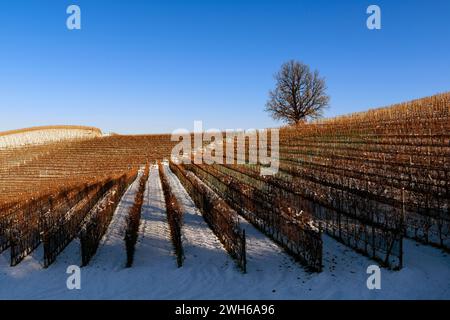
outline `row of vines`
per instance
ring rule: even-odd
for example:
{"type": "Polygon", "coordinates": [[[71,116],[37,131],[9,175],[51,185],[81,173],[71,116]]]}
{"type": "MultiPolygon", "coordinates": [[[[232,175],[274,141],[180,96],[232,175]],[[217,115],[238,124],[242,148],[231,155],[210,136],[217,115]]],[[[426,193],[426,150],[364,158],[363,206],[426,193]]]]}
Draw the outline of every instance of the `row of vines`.
{"type": "Polygon", "coordinates": [[[137,241],[140,222],[142,209],[144,201],[144,195],[146,188],[147,183],[149,176],[149,172],[150,168],[148,163],[139,179],[139,183],[137,192],[135,196],[133,204],[128,214],[126,223],[125,238],[125,243],[127,259],[126,266],[131,267],[133,263],[134,258],[135,246],[137,241]]]}
{"type": "Polygon", "coordinates": [[[313,271],[322,271],[322,241],[320,232],[308,214],[311,204],[306,201],[299,202],[300,198],[296,197],[292,192],[286,192],[279,188],[271,188],[269,193],[264,181],[257,181],[249,177],[243,179],[232,172],[228,172],[225,167],[214,165],[186,165],[187,168],[193,172],[222,197],[227,200],[229,204],[255,226],[283,247],[291,255],[313,271]]]}
{"type": "Polygon", "coordinates": [[[167,216],[169,226],[172,240],[175,249],[175,253],[177,257],[177,263],[178,267],[181,267],[183,263],[184,257],[182,241],[182,231],[181,233],[183,218],[183,212],[181,207],[175,195],[172,191],[171,187],[166,174],[163,166],[160,161],[158,165],[159,169],[159,173],[164,196],[167,216]]]}
{"type": "Polygon", "coordinates": [[[116,201],[123,191],[122,189],[135,177],[136,171],[126,174],[109,178],[95,183],[82,183],[75,188],[62,186],[47,195],[14,204],[2,212],[0,216],[0,248],[2,252],[10,247],[11,266],[15,266],[43,242],[44,252],[44,266],[47,267],[54,262],[59,253],[79,234],[84,220],[101,201],[110,206],[111,201],[116,201]]]}
{"type": "Polygon", "coordinates": [[[246,242],[245,231],[240,226],[238,214],[221,198],[204,184],[202,181],[191,172],[187,171],[183,166],[170,162],[170,170],[177,176],[181,183],[188,193],[198,209],[201,211],[205,220],[229,253],[236,261],[238,266],[246,273],[246,242]]]}
{"type": "Polygon", "coordinates": [[[82,266],[87,265],[96,252],[99,244],[109,225],[114,212],[127,188],[136,177],[136,173],[130,177],[125,175],[120,178],[105,195],[94,207],[84,219],[80,233],[81,252],[82,266]]]}

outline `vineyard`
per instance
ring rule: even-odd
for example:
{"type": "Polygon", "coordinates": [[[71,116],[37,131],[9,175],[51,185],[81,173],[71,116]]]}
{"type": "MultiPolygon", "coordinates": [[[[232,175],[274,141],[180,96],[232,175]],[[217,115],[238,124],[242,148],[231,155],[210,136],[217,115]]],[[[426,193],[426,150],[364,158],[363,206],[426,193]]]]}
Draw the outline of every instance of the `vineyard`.
{"type": "MultiPolygon", "coordinates": [[[[279,129],[279,169],[275,175],[260,175],[265,164],[237,164],[224,157],[224,164],[206,164],[182,163],[170,155],[175,144],[169,135],[103,136],[94,128],[89,129],[89,134],[61,133],[65,128],[52,128],[59,131],[55,138],[47,133],[41,143],[35,129],[0,134],[0,173],[0,267],[6,276],[0,276],[1,287],[16,270],[29,269],[32,262],[40,267],[33,274],[50,274],[69,261],[92,273],[92,278],[102,276],[97,269],[123,270],[128,278],[135,272],[140,275],[135,281],[166,298],[165,292],[154,288],[155,283],[173,285],[173,290],[188,290],[186,277],[192,276],[204,290],[225,296],[216,286],[240,297],[239,285],[264,289],[281,283],[286,285],[282,297],[306,297],[292,287],[296,283],[315,283],[321,291],[334,284],[365,279],[365,270],[359,270],[362,276],[352,276],[356,269],[373,264],[382,266],[391,281],[409,281],[402,276],[405,268],[412,272],[418,263],[436,263],[430,270],[434,277],[450,277],[450,215],[449,211],[450,151],[450,94],[442,94],[385,108],[279,129]],[[145,284],[140,282],[152,276],[151,269],[159,276],[145,284]]],[[[243,150],[236,148],[233,160],[250,158],[249,142],[243,150]]],[[[436,280],[435,287],[448,298],[448,282],[436,280]]],[[[270,137],[264,142],[273,150],[270,137]]],[[[190,297],[199,297],[196,290],[190,297]]],[[[431,294],[425,290],[418,294],[431,294]]],[[[71,130],[83,130],[74,126],[71,130]]]]}
{"type": "Polygon", "coordinates": [[[10,148],[42,144],[53,142],[72,140],[78,140],[99,137],[103,134],[99,129],[91,127],[75,126],[48,126],[44,127],[38,127],[8,131],[4,132],[0,132],[0,148],[10,148]]]}
{"type": "Polygon", "coordinates": [[[323,222],[323,227],[326,232],[349,246],[391,267],[399,268],[403,266],[402,238],[407,237],[448,250],[450,246],[449,182],[450,178],[450,95],[446,94],[385,108],[324,121],[297,129],[287,129],[282,134],[280,156],[280,176],[275,179],[277,183],[292,190],[298,195],[315,203],[311,213],[317,220],[323,222]]]}

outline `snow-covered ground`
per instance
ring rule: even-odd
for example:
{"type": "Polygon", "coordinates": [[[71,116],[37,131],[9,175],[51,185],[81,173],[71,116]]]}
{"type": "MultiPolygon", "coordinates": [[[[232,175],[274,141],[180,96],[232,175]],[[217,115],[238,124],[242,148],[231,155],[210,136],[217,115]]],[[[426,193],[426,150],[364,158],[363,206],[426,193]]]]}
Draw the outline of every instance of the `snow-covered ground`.
{"type": "Polygon", "coordinates": [[[62,127],[39,127],[26,129],[3,133],[0,133],[0,148],[9,148],[30,145],[36,145],[66,140],[83,139],[98,137],[102,135],[100,130],[95,128],[68,126],[62,127]]]}
{"type": "Polygon", "coordinates": [[[115,270],[119,270],[124,268],[126,264],[126,252],[124,239],[125,235],[128,214],[134,204],[135,196],[139,188],[139,183],[143,173],[143,168],[138,173],[138,174],[134,182],[130,186],[122,198],[118,206],[105,235],[102,239],[101,244],[96,254],[93,258],[90,264],[101,266],[104,264],[109,264],[115,266],[115,270]]]}
{"type": "Polygon", "coordinates": [[[125,252],[121,230],[128,207],[129,202],[136,190],[133,186],[128,190],[104,238],[97,254],[88,266],[81,269],[81,290],[68,290],[66,286],[66,267],[79,264],[79,244],[76,240],[68,246],[53,265],[46,269],[42,269],[42,252],[40,247],[16,267],[9,267],[9,251],[0,254],[0,299],[197,299],[450,299],[450,256],[440,250],[405,240],[404,245],[404,268],[397,272],[381,269],[381,290],[368,290],[366,284],[367,277],[366,270],[373,262],[332,239],[324,234],[324,270],[321,274],[308,273],[269,239],[244,220],[242,222],[247,234],[248,273],[244,274],[239,270],[210,229],[175,176],[166,168],[166,172],[184,210],[183,241],[185,256],[183,267],[177,268],[166,218],[164,199],[156,167],[152,167],[145,194],[139,238],[133,268],[124,268],[125,252]]]}

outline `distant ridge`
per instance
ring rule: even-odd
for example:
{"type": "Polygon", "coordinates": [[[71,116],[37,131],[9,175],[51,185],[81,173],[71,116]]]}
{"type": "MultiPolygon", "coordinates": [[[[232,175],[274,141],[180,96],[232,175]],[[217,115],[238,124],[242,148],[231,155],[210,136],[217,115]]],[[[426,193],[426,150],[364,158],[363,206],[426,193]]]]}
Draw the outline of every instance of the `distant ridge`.
{"type": "Polygon", "coordinates": [[[88,139],[102,136],[102,132],[100,129],[93,127],[67,125],[57,125],[53,126],[46,126],[34,127],[0,132],[0,148],[10,148],[28,145],[35,145],[61,141],[79,139],[88,139]]]}
{"type": "Polygon", "coordinates": [[[0,136],[4,136],[14,134],[18,134],[33,131],[55,130],[83,130],[92,131],[97,133],[102,136],[102,132],[100,129],[93,127],[86,126],[66,125],[54,125],[52,126],[38,126],[26,128],[10,130],[6,131],[0,132],[0,136]]]}

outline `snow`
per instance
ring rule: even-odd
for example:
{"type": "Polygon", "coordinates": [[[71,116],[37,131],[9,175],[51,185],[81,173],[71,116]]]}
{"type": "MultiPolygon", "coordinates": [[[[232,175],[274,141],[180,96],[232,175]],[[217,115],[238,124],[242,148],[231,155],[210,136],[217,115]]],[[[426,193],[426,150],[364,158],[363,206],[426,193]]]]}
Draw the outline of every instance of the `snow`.
{"type": "Polygon", "coordinates": [[[131,186],[120,205],[96,255],[89,265],[81,269],[81,290],[67,290],[66,285],[66,267],[80,262],[79,244],[77,240],[71,243],[48,269],[42,269],[42,250],[41,246],[16,267],[9,267],[9,251],[0,254],[0,299],[207,299],[450,299],[450,256],[438,249],[422,245],[410,240],[404,240],[404,268],[400,271],[381,270],[381,290],[368,290],[366,286],[367,275],[366,268],[376,262],[358,254],[327,236],[323,235],[324,247],[323,273],[309,273],[273,242],[242,218],[242,223],[247,235],[247,274],[242,273],[209,228],[176,177],[165,167],[166,172],[184,212],[183,237],[185,259],[182,268],[177,267],[166,216],[164,200],[157,167],[152,166],[145,194],[140,231],[133,268],[125,268],[125,248],[123,243],[122,230],[127,209],[135,187],[131,186]]]}
{"type": "Polygon", "coordinates": [[[91,264],[96,264],[100,266],[107,264],[112,265],[115,270],[122,269],[126,264],[126,249],[124,240],[128,215],[134,203],[136,193],[138,192],[139,186],[139,182],[143,174],[143,168],[138,173],[138,174],[134,182],[130,186],[122,198],[117,208],[106,233],[103,238],[96,254],[92,259],[91,264]]]}
{"type": "Polygon", "coordinates": [[[0,135],[0,149],[18,147],[29,145],[36,145],[66,140],[83,139],[92,138],[101,136],[101,134],[95,130],[87,128],[71,128],[37,128],[26,131],[4,135],[0,135]]]}

